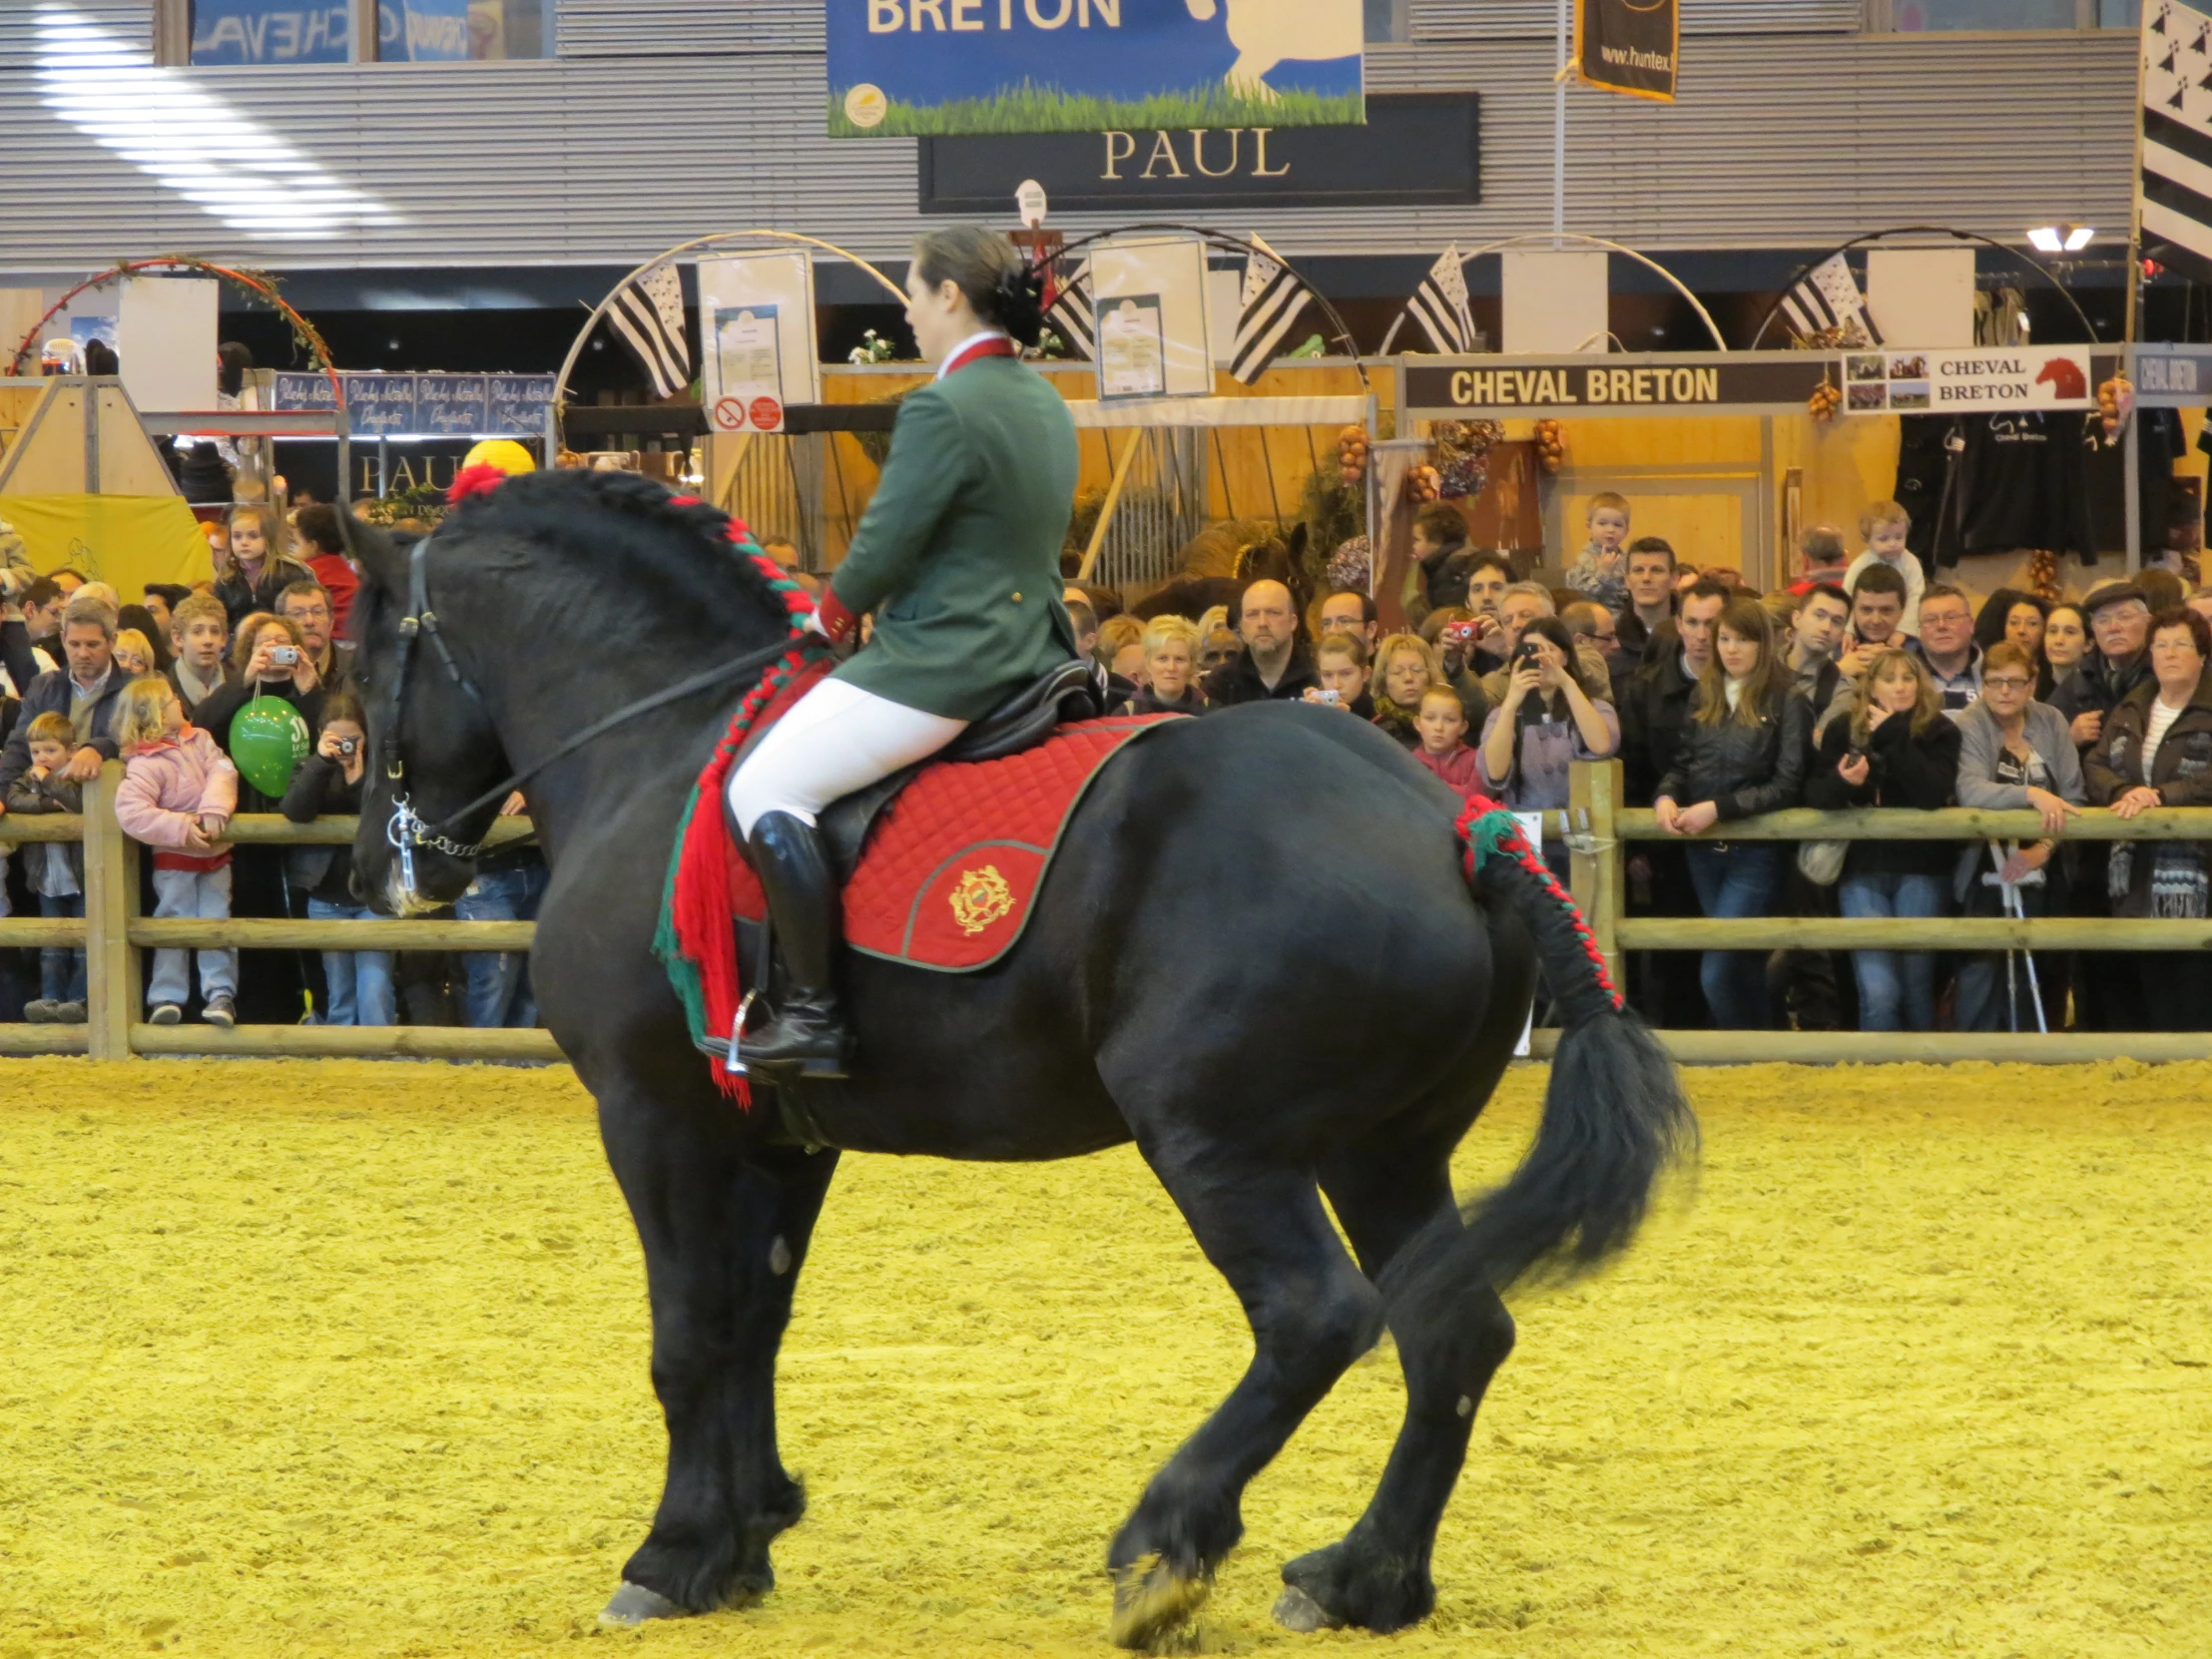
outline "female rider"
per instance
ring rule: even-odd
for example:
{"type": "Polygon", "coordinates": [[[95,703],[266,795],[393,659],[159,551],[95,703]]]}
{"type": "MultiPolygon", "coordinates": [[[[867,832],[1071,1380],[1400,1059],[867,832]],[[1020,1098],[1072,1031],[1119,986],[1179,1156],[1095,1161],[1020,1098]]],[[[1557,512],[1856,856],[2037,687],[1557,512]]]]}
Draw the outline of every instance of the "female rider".
{"type": "Polygon", "coordinates": [[[1019,358],[1041,329],[1037,289],[1012,246],[976,227],[954,227],[920,237],[908,274],[906,319],[937,376],[904,398],[878,486],[843,560],[823,590],[812,626],[838,645],[852,637],[862,613],[874,613],[870,641],[774,724],[728,780],[727,803],[763,885],[787,980],[773,1018],[741,1036],[740,1057],[751,1072],[841,1077],[849,1041],[832,982],[841,919],[836,881],[816,829],[816,815],[832,802],[933,754],[1012,693],[1077,655],[1057,568],[1077,475],[1077,440],[1064,400],[1019,358]]]}

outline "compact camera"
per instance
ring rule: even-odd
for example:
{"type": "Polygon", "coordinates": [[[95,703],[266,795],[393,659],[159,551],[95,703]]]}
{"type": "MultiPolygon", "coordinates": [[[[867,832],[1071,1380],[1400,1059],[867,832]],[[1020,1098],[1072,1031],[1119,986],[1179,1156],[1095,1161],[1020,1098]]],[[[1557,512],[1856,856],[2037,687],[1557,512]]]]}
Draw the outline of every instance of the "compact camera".
{"type": "Polygon", "coordinates": [[[271,648],[270,661],[272,665],[288,668],[296,666],[299,655],[298,648],[286,645],[271,648]]]}

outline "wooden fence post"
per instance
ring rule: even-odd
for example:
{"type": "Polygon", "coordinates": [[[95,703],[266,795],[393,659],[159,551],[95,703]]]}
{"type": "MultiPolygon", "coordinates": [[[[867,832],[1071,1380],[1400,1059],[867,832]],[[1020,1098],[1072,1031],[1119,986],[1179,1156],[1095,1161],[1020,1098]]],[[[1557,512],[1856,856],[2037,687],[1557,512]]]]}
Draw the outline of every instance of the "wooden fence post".
{"type": "Polygon", "coordinates": [[[1571,887],[1616,985],[1622,984],[1616,927],[1623,910],[1623,850],[1617,836],[1616,815],[1622,792],[1622,767],[1617,760],[1573,764],[1570,770],[1569,835],[1571,887]]]}
{"type": "Polygon", "coordinates": [[[111,760],[83,790],[86,937],[88,989],[88,1055],[97,1060],[129,1059],[131,1026],[139,1020],[141,991],[138,952],[129,942],[128,929],[139,908],[138,847],[123,834],[114,813],[115,793],[124,773],[122,763],[111,760]]]}

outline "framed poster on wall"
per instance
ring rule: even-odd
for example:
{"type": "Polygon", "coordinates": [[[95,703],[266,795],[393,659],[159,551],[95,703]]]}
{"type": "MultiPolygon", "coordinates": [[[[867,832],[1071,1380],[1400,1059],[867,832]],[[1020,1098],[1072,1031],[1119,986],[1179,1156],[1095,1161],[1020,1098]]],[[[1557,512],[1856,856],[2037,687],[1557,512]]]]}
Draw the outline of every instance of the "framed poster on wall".
{"type": "Polygon", "coordinates": [[[711,427],[717,431],[781,431],[790,404],[821,402],[812,261],[804,251],[705,256],[697,262],[703,340],[701,394],[711,427]]]}
{"type": "Polygon", "coordinates": [[[1100,397],[1209,396],[1214,388],[1214,373],[1207,332],[1207,260],[1204,242],[1187,236],[1118,238],[1096,245],[1090,253],[1093,309],[1100,320],[1100,397]],[[1116,385],[1108,385],[1105,317],[1120,313],[1124,300],[1131,305],[1123,337],[1126,350],[1135,351],[1137,325],[1142,318],[1158,352],[1157,391],[1134,390],[1134,360],[1123,355],[1116,385]]]}

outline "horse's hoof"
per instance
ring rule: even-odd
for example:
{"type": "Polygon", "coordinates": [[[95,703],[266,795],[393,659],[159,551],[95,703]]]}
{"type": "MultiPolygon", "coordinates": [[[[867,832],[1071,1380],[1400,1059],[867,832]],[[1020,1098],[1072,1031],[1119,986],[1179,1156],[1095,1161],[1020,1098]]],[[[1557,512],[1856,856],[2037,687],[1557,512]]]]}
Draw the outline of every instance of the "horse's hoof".
{"type": "Polygon", "coordinates": [[[651,1589],[625,1580],[597,1617],[601,1627],[616,1629],[634,1628],[651,1620],[689,1617],[689,1610],[651,1589]]]}
{"type": "Polygon", "coordinates": [[[1286,1588],[1272,1610],[1272,1616],[1278,1624],[1295,1633],[1310,1634],[1318,1630],[1344,1628],[1344,1622],[1332,1615],[1304,1589],[1291,1585],[1286,1588]]]}
{"type": "Polygon", "coordinates": [[[1209,1578],[1178,1576],[1158,1554],[1148,1554],[1116,1572],[1114,1610],[1109,1633],[1114,1644],[1127,1650],[1158,1654],[1193,1650],[1187,1627],[1211,1594],[1209,1578]]]}

